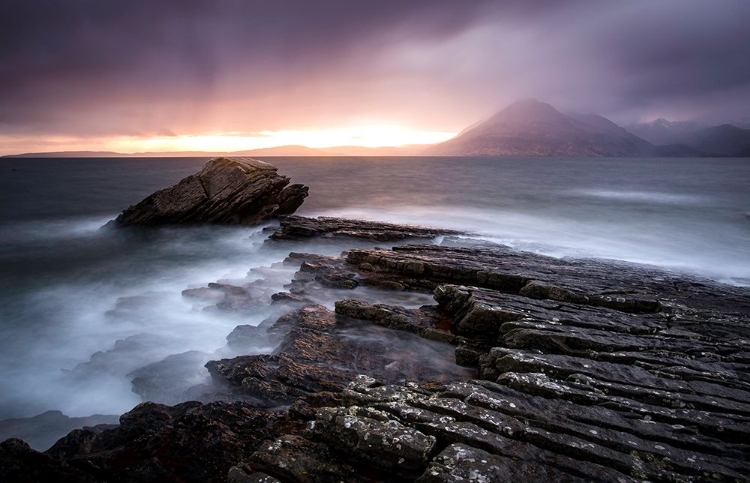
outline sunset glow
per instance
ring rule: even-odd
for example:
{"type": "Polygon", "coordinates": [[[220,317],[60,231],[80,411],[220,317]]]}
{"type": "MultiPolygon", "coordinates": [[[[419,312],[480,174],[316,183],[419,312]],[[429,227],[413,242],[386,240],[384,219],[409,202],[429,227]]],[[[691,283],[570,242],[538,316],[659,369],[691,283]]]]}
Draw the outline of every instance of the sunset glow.
{"type": "Polygon", "coordinates": [[[127,1],[48,2],[43,9],[35,2],[14,1],[0,4],[0,19],[8,19],[0,49],[0,155],[62,151],[169,152],[225,152],[293,146],[323,149],[337,146],[390,147],[439,143],[520,99],[533,98],[547,102],[564,113],[597,113],[622,126],[662,117],[676,121],[698,119],[717,124],[744,119],[750,107],[746,57],[748,2],[731,2],[734,8],[713,8],[702,2],[632,0],[623,2],[536,2],[486,0],[443,2],[420,0],[405,2],[221,2],[144,2],[137,10],[127,1]],[[672,58],[674,52],[692,53],[672,58]]]}
{"type": "Polygon", "coordinates": [[[414,144],[429,144],[445,141],[456,134],[451,132],[413,131],[397,126],[369,126],[367,127],[335,128],[312,130],[263,131],[254,133],[239,133],[184,135],[151,138],[142,140],[122,140],[117,143],[117,150],[140,151],[233,151],[291,145],[296,145],[314,148],[324,148],[338,146],[356,146],[371,147],[400,146],[414,144]]]}
{"type": "Polygon", "coordinates": [[[112,151],[121,153],[158,152],[182,152],[189,151],[218,153],[268,148],[283,146],[302,146],[312,148],[325,148],[341,146],[382,147],[395,147],[413,145],[427,145],[444,141],[454,136],[456,132],[428,131],[419,131],[394,125],[298,130],[266,131],[244,133],[238,132],[143,137],[125,136],[102,138],[80,138],[69,136],[57,136],[48,138],[43,145],[37,139],[21,137],[0,136],[0,145],[8,152],[31,152],[37,150],[50,151],[59,149],[69,151],[112,151]]]}

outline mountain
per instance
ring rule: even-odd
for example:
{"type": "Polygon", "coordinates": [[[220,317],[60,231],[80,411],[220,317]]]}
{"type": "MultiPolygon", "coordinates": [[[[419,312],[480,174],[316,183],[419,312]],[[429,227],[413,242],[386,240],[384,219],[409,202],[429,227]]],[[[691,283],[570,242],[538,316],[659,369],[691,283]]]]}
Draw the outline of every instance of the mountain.
{"type": "Polygon", "coordinates": [[[123,153],[103,151],[75,151],[26,153],[2,156],[0,158],[98,158],[121,157],[204,157],[227,156],[285,156],[292,157],[315,156],[409,156],[420,155],[425,145],[408,145],[396,147],[377,147],[341,146],[319,149],[296,145],[227,152],[188,151],[172,152],[151,152],[123,153]]]}
{"type": "Polygon", "coordinates": [[[63,151],[59,152],[34,152],[0,156],[3,158],[64,158],[68,157],[83,158],[112,157],[124,157],[129,155],[121,153],[105,151],[63,151]]]}
{"type": "Polygon", "coordinates": [[[2,156],[8,158],[84,158],[127,157],[203,157],[226,156],[330,156],[335,154],[326,150],[311,148],[304,146],[290,145],[267,148],[229,152],[214,151],[189,151],[167,152],[149,152],[123,153],[103,151],[74,151],[30,153],[2,156]]]}
{"type": "Polygon", "coordinates": [[[669,121],[663,118],[659,118],[651,122],[635,124],[627,126],[627,130],[633,134],[654,144],[659,145],[663,145],[677,143],[684,143],[686,136],[705,127],[705,126],[693,121],[669,121]]]}
{"type": "Polygon", "coordinates": [[[684,140],[685,144],[700,150],[717,155],[721,155],[735,157],[750,157],[750,129],[744,129],[728,124],[725,124],[700,130],[691,134],[688,138],[684,140]]]}
{"type": "MultiPolygon", "coordinates": [[[[696,122],[689,121],[679,122],[673,122],[661,118],[652,122],[633,125],[627,128],[630,132],[655,144],[680,143],[702,152],[709,156],[734,156],[741,157],[750,156],[750,130],[732,123],[729,123],[711,127],[706,127],[696,122]]],[[[740,124],[740,120],[734,123],[740,124]]]]}
{"type": "Polygon", "coordinates": [[[375,147],[351,146],[338,146],[325,149],[337,156],[413,156],[420,155],[426,145],[405,145],[392,147],[391,146],[375,147]]]}
{"type": "Polygon", "coordinates": [[[336,155],[327,148],[323,149],[312,148],[300,145],[289,145],[285,146],[238,151],[228,153],[228,155],[235,156],[312,156],[325,156],[336,155]]]}
{"type": "Polygon", "coordinates": [[[548,104],[534,100],[524,100],[512,104],[479,125],[465,130],[453,139],[427,148],[423,153],[428,155],[469,156],[634,156],[656,155],[656,149],[654,145],[632,134],[605,118],[597,115],[565,115],[548,104]]]}
{"type": "Polygon", "coordinates": [[[750,117],[746,117],[739,119],[735,119],[731,121],[727,122],[727,124],[731,124],[731,125],[744,129],[750,129],[750,117]]]}

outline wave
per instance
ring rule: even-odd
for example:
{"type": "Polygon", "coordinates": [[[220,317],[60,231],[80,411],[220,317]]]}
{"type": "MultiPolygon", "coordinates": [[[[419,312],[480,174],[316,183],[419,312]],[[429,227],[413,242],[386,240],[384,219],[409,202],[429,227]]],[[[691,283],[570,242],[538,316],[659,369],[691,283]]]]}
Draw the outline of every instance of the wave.
{"type": "Polygon", "coordinates": [[[615,190],[591,189],[577,189],[568,191],[567,193],[576,196],[588,197],[604,199],[653,204],[688,205],[704,205],[711,202],[710,198],[698,195],[673,193],[647,191],[615,190]]]}
{"type": "Polygon", "coordinates": [[[527,213],[519,211],[442,206],[406,206],[377,209],[357,208],[321,211],[320,216],[339,216],[444,227],[469,232],[475,237],[521,250],[559,258],[567,257],[608,259],[655,266],[673,272],[699,276],[734,285],[745,286],[750,285],[750,229],[741,223],[730,225],[723,220],[707,219],[684,220],[636,214],[629,216],[612,217],[592,212],[572,212],[565,216],[555,213],[527,213]]]}

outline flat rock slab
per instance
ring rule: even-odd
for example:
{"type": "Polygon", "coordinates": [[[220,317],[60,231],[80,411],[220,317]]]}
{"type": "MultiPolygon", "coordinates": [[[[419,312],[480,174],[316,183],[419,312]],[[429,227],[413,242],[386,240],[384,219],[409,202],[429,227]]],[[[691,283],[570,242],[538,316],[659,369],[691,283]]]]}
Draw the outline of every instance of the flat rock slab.
{"type": "Polygon", "coordinates": [[[270,164],[249,158],[220,158],[209,160],[199,173],[188,176],[175,185],[155,192],[137,204],[130,206],[110,224],[117,226],[146,226],[208,224],[249,225],[265,221],[277,216],[292,213],[301,205],[308,193],[308,188],[298,184],[288,186],[290,179],[277,174],[277,168],[270,164]]]}
{"type": "Polygon", "coordinates": [[[237,392],[253,398],[260,406],[273,406],[292,403],[296,398],[323,391],[342,391],[358,374],[368,374],[385,383],[393,383],[407,381],[446,381],[455,378],[463,379],[471,376],[474,371],[454,365],[451,345],[425,340],[416,335],[392,330],[341,316],[319,305],[309,305],[281,318],[266,330],[278,334],[284,334],[277,349],[272,354],[244,356],[209,362],[206,366],[216,382],[227,384],[237,392]]]}
{"type": "Polygon", "coordinates": [[[272,240],[302,240],[316,237],[327,238],[346,238],[361,239],[373,241],[399,241],[413,239],[431,239],[445,235],[458,235],[463,233],[458,231],[418,226],[329,217],[308,218],[295,215],[280,217],[280,229],[270,236],[272,240]]]}
{"type": "Polygon", "coordinates": [[[684,308],[706,312],[712,310],[728,314],[750,314],[750,299],[747,288],[733,287],[687,276],[675,275],[650,267],[608,261],[560,259],[498,247],[460,247],[429,245],[404,245],[392,249],[350,250],[346,260],[361,271],[361,282],[377,285],[384,281],[404,283],[407,287],[432,289],[442,283],[465,284],[528,297],[612,308],[623,312],[644,313],[684,308]]]}

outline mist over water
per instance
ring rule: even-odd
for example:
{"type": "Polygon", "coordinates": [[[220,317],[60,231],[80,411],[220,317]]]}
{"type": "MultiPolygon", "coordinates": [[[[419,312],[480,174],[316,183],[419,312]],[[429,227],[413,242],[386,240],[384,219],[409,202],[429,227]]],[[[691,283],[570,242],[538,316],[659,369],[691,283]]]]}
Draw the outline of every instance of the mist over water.
{"type": "MultiPolygon", "coordinates": [[[[282,291],[295,269],[278,265],[291,251],[336,254],[348,245],[301,243],[264,245],[265,228],[205,228],[110,231],[98,229],[125,207],[199,169],[206,159],[182,159],[0,160],[0,391],[0,419],[32,416],[53,408],[71,416],[123,413],[142,400],[131,389],[132,372],[170,356],[186,353],[194,384],[207,380],[204,361],[235,355],[226,345],[226,336],[239,324],[257,325],[272,314],[270,307],[234,312],[216,310],[210,301],[182,296],[182,291],[216,282],[245,285],[261,278],[269,290],[282,291]]],[[[610,258],[652,264],[739,285],[750,285],[750,164],[748,159],[431,158],[267,158],[284,174],[310,187],[310,196],[298,214],[341,216],[432,225],[467,230],[477,236],[525,250],[557,256],[610,258]]],[[[335,299],[353,296],[415,307],[432,301],[428,295],[359,290],[327,294],[320,302],[332,308],[335,299]]],[[[260,344],[252,350],[264,353],[273,349],[260,344]]]]}
{"type": "Polygon", "coordinates": [[[607,258],[654,265],[738,285],[750,285],[750,178],[750,159],[604,158],[375,158],[359,164],[355,158],[344,160],[327,159],[315,164],[277,158],[274,162],[302,182],[309,183],[311,196],[302,211],[335,216],[346,216],[442,226],[470,231],[484,238],[521,249],[554,256],[607,258]]]}

